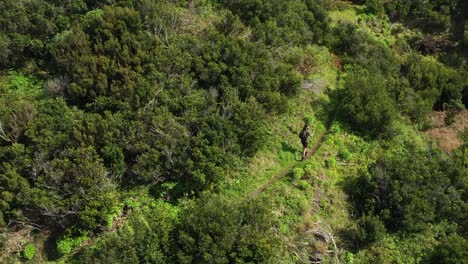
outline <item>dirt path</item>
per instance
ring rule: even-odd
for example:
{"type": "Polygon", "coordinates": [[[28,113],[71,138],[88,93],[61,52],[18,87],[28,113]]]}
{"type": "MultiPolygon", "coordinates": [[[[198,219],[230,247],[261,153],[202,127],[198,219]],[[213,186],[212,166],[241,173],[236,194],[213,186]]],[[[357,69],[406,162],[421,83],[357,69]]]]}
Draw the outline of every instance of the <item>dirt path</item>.
{"type": "MultiPolygon", "coordinates": [[[[282,169],[280,172],[270,179],[265,183],[254,191],[249,194],[249,197],[253,198],[264,191],[271,186],[271,185],[285,176],[290,172],[291,172],[293,168],[297,166],[302,162],[298,161],[297,161],[282,169]]],[[[329,122],[325,131],[321,134],[319,138],[315,144],[308,152],[305,160],[306,160],[315,154],[319,148],[321,146],[327,135],[331,124],[331,122],[329,122]]]]}

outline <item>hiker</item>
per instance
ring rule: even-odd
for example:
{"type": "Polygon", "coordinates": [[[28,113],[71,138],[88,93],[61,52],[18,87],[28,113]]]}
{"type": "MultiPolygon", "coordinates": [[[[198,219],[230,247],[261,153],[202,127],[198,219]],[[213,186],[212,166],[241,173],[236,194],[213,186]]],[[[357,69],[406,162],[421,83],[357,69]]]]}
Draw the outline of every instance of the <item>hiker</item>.
{"type": "Polygon", "coordinates": [[[307,152],[308,142],[308,138],[310,135],[309,129],[309,125],[307,123],[300,132],[299,135],[301,142],[303,146],[303,152],[302,159],[300,160],[304,160],[306,156],[307,152]]]}

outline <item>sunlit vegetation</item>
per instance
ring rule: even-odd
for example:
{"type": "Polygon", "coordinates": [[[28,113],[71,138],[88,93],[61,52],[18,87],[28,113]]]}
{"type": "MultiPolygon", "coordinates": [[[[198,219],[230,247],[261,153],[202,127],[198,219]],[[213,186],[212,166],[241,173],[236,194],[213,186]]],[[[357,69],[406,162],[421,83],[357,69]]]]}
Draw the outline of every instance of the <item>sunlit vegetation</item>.
{"type": "Polygon", "coordinates": [[[467,261],[467,195],[468,155],[466,129],[459,128],[461,145],[447,153],[421,132],[434,126],[428,116],[433,111],[444,111],[445,124],[462,124],[468,98],[467,37],[468,4],[462,0],[431,1],[249,0],[210,1],[120,0],[112,1],[0,0],[0,237],[0,263],[252,263],[463,263],[467,261]],[[304,123],[311,125],[310,149],[315,148],[312,156],[300,163],[301,145],[297,136],[304,123]]]}

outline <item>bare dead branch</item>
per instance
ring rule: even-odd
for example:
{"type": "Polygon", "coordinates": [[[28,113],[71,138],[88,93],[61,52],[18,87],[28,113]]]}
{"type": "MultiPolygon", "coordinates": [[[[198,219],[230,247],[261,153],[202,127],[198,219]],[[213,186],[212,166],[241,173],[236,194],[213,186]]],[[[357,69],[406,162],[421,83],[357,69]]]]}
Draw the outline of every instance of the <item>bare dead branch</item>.
{"type": "Polygon", "coordinates": [[[9,142],[13,141],[9,138],[4,130],[3,125],[3,124],[0,120],[0,138],[8,142],[9,142]]]}
{"type": "Polygon", "coordinates": [[[156,100],[156,98],[159,94],[160,93],[161,93],[163,89],[162,88],[158,90],[153,97],[143,109],[143,112],[146,112],[149,107],[153,105],[156,100]]]}

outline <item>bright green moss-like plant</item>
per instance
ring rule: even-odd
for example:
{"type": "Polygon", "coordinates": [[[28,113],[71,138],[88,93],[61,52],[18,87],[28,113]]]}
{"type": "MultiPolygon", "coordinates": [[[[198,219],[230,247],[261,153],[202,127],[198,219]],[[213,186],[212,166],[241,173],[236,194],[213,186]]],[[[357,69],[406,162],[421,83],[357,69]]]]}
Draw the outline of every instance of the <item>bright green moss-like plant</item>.
{"type": "Polygon", "coordinates": [[[57,250],[60,255],[62,255],[69,254],[71,251],[73,247],[73,239],[69,238],[65,238],[57,242],[57,250]]]}
{"type": "Polygon", "coordinates": [[[82,242],[88,239],[88,237],[84,234],[80,236],[75,238],[65,237],[58,241],[57,244],[57,252],[61,255],[65,255],[71,253],[72,250],[76,247],[80,246],[82,242]]]}
{"type": "Polygon", "coordinates": [[[35,245],[30,243],[26,245],[23,252],[23,258],[27,260],[29,260],[33,259],[36,253],[36,247],[34,246],[35,245]]]}

